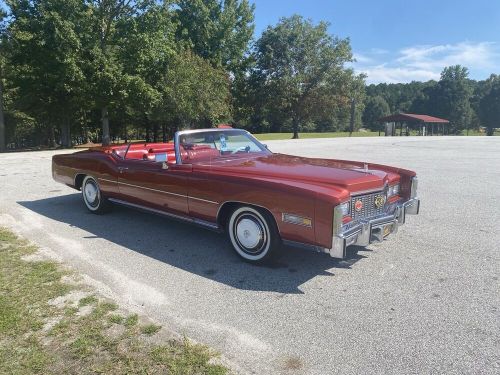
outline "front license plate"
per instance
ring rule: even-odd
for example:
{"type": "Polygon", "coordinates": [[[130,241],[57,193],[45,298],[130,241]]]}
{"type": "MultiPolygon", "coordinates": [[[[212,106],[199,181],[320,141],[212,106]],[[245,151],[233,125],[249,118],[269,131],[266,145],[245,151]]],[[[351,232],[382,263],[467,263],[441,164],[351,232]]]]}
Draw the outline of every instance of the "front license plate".
{"type": "Polygon", "coordinates": [[[385,226],[384,225],[383,232],[383,236],[385,237],[389,235],[392,231],[392,226],[394,225],[390,224],[385,226]]]}

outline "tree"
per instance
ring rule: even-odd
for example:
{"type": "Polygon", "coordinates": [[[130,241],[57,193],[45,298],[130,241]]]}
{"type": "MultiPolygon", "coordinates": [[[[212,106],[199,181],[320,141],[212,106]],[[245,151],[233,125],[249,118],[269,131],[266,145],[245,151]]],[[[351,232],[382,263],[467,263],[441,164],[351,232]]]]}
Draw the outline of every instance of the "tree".
{"type": "Polygon", "coordinates": [[[61,125],[61,142],[64,147],[71,146],[70,128],[80,104],[80,100],[85,81],[80,63],[82,59],[80,35],[82,31],[80,21],[84,9],[81,2],[77,0],[38,0],[30,2],[19,2],[9,1],[12,20],[8,27],[10,38],[10,64],[16,68],[15,72],[12,76],[12,80],[17,89],[22,100],[18,104],[38,120],[38,124],[44,124],[51,129],[57,124],[61,125]]]}
{"type": "Polygon", "coordinates": [[[169,68],[178,51],[178,47],[175,35],[177,25],[174,21],[173,12],[168,4],[155,3],[149,5],[146,9],[135,16],[128,22],[121,25],[121,33],[127,36],[119,52],[119,60],[123,65],[124,79],[126,83],[126,97],[117,105],[124,108],[120,112],[129,114],[132,121],[137,124],[137,120],[143,120],[148,136],[151,123],[153,123],[153,140],[157,141],[158,132],[156,132],[160,123],[163,130],[163,137],[166,138],[166,123],[169,116],[166,110],[158,106],[161,102],[161,87],[165,73],[169,68]]]}
{"type": "Polygon", "coordinates": [[[354,73],[349,69],[344,68],[344,64],[353,60],[349,40],[338,38],[328,34],[328,23],[322,22],[314,26],[310,20],[304,20],[301,16],[295,15],[289,18],[282,18],[276,26],[267,28],[256,43],[254,53],[255,67],[252,73],[258,77],[254,80],[260,85],[259,93],[266,101],[268,110],[279,113],[279,117],[290,120],[293,128],[293,138],[298,138],[298,134],[301,123],[307,123],[320,111],[324,109],[323,103],[333,98],[337,101],[349,103],[352,95],[351,87],[355,79],[354,73]]]}
{"type": "Polygon", "coordinates": [[[489,79],[486,82],[486,92],[484,96],[480,99],[479,106],[479,114],[481,122],[487,126],[487,135],[492,136],[494,132],[494,128],[500,127],[500,76],[496,75],[491,75],[489,79]]]}
{"type": "Polygon", "coordinates": [[[451,132],[458,133],[463,129],[468,128],[470,123],[472,112],[470,101],[472,94],[472,89],[468,77],[468,69],[459,65],[444,68],[441,74],[441,78],[437,85],[433,87],[430,92],[429,99],[431,106],[431,114],[450,120],[451,132]]]}
{"type": "Polygon", "coordinates": [[[363,124],[372,130],[378,130],[380,133],[381,125],[378,121],[379,118],[386,116],[390,114],[389,106],[385,100],[380,96],[373,97],[369,97],[366,101],[362,119],[363,119],[363,124]]]}
{"type": "Polygon", "coordinates": [[[229,78],[223,70],[215,68],[206,60],[188,51],[181,53],[173,60],[164,76],[161,87],[162,101],[157,109],[160,113],[168,114],[170,121],[183,127],[210,126],[217,122],[228,119],[230,113],[229,90],[229,78]]]}
{"type": "Polygon", "coordinates": [[[88,94],[88,99],[93,99],[96,107],[100,108],[102,129],[102,142],[104,146],[110,143],[109,112],[112,105],[123,100],[127,94],[127,80],[124,74],[122,63],[118,57],[126,42],[129,32],[133,32],[133,28],[127,27],[133,17],[147,9],[155,1],[109,0],[86,0],[88,28],[84,36],[84,49],[86,53],[86,74],[90,82],[88,94]]]}
{"type": "Polygon", "coordinates": [[[185,47],[189,48],[196,54],[210,61],[217,67],[222,67],[236,75],[244,62],[244,56],[248,49],[248,45],[253,35],[254,27],[254,12],[255,6],[250,4],[248,0],[180,0],[175,3],[178,7],[177,14],[180,24],[178,31],[178,39],[185,43],[185,47]]]}

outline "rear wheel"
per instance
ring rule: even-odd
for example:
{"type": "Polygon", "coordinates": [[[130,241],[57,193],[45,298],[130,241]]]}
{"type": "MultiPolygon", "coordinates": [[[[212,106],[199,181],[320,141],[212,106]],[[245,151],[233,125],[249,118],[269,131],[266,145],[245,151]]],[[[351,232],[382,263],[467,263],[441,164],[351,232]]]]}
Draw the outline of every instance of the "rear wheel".
{"type": "Polygon", "coordinates": [[[245,260],[251,263],[260,264],[275,258],[279,255],[281,248],[281,240],[273,217],[268,213],[262,210],[247,206],[241,206],[234,210],[227,221],[227,231],[230,242],[236,252],[245,260]]]}
{"type": "Polygon", "coordinates": [[[109,203],[107,199],[101,194],[100,188],[97,182],[94,178],[90,176],[86,176],[83,181],[81,190],[84,203],[90,212],[97,214],[101,214],[109,210],[109,203]]]}

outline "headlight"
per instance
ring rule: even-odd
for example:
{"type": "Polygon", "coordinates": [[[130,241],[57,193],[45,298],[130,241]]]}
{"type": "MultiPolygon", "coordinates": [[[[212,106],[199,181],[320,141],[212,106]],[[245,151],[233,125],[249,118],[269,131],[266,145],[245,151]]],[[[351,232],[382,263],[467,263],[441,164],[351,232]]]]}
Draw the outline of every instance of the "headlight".
{"type": "Polygon", "coordinates": [[[389,186],[388,189],[387,196],[390,197],[398,195],[400,190],[400,186],[399,184],[395,184],[397,185],[389,186]]]}
{"type": "Polygon", "coordinates": [[[339,205],[340,208],[343,216],[348,216],[350,211],[350,202],[348,201],[339,205]]]}

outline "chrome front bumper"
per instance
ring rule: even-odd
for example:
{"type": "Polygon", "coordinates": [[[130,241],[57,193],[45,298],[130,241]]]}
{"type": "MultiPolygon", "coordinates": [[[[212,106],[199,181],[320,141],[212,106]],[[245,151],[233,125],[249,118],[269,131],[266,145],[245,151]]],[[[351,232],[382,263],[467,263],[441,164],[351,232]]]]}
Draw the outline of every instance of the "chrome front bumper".
{"type": "Polygon", "coordinates": [[[398,226],[404,224],[406,215],[417,215],[419,212],[420,200],[417,198],[412,198],[404,202],[400,202],[393,204],[383,216],[361,220],[354,225],[343,225],[339,222],[335,223],[335,217],[340,217],[336,211],[334,215],[334,230],[331,249],[325,249],[332,257],[342,259],[346,257],[346,248],[351,245],[366,246],[372,243],[382,242],[384,238],[393,233],[397,232],[398,226]]]}

